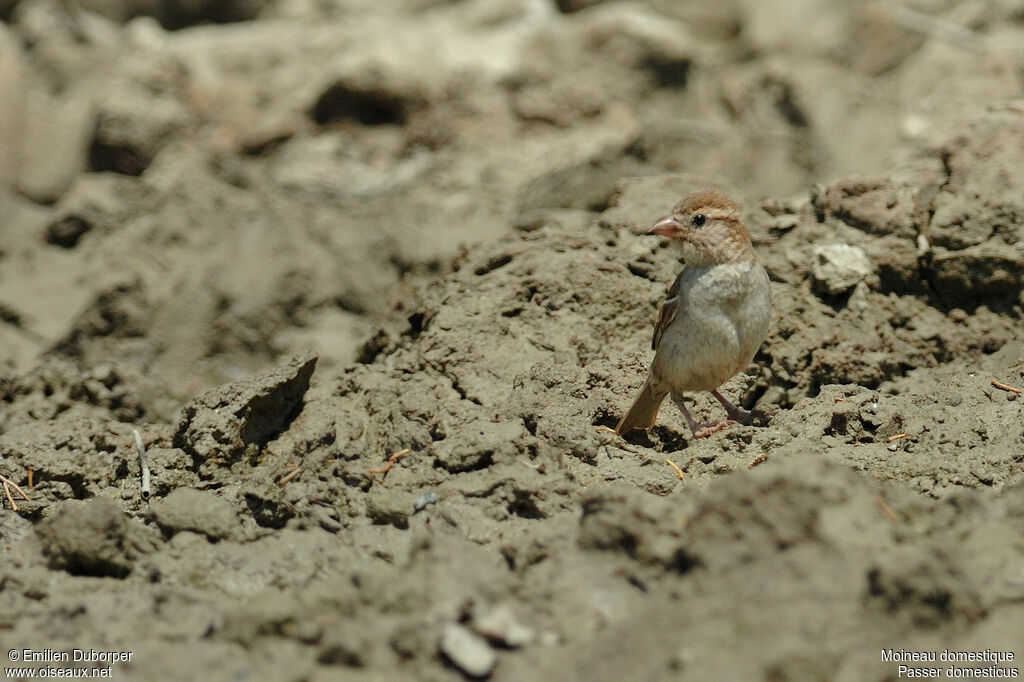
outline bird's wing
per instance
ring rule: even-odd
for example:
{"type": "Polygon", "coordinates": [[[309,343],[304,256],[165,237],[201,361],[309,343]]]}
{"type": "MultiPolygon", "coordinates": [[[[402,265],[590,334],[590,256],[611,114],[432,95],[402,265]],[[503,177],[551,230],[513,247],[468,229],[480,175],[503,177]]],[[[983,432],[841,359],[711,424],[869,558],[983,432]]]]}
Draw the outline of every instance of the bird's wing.
{"type": "Polygon", "coordinates": [[[667,328],[677,316],[679,312],[680,303],[678,297],[678,293],[682,277],[681,272],[669,289],[659,311],[659,317],[655,327],[652,343],[652,349],[657,350],[659,343],[664,332],[667,328]]]}

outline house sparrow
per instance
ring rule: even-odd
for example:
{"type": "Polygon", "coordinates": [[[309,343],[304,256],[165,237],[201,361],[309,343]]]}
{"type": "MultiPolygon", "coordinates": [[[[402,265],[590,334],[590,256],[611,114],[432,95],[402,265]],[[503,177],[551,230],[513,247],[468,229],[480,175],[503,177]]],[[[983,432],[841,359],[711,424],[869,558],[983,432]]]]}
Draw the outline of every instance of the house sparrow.
{"type": "Polygon", "coordinates": [[[681,247],[685,267],[670,288],[662,305],[654,332],[652,347],[656,352],[647,380],[640,395],[615,429],[619,435],[653,426],[660,406],[666,395],[670,395],[683,414],[695,438],[706,437],[736,422],[749,424],[752,414],[733,405],[716,389],[748,365],[767,334],[771,316],[771,285],[766,271],[757,262],[749,234],[742,223],[737,205],[718,191],[702,190],[686,195],[675,207],[670,215],[658,221],[649,232],[672,240],[681,247]],[[683,391],[710,391],[726,410],[729,418],[708,424],[698,424],[691,416],[682,399],[683,391]]]}

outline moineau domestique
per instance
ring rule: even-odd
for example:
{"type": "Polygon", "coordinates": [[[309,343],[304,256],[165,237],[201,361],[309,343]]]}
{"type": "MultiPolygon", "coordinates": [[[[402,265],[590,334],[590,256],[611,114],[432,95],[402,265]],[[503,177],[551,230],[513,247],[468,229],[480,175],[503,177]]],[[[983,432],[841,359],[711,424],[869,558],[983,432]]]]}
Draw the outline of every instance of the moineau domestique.
{"type": "Polygon", "coordinates": [[[889,661],[903,662],[912,661],[923,661],[928,662],[943,661],[1008,662],[1013,661],[1015,657],[1013,651],[997,651],[989,649],[978,651],[952,651],[945,648],[941,653],[934,651],[913,651],[888,649],[882,651],[882,661],[889,661]]]}

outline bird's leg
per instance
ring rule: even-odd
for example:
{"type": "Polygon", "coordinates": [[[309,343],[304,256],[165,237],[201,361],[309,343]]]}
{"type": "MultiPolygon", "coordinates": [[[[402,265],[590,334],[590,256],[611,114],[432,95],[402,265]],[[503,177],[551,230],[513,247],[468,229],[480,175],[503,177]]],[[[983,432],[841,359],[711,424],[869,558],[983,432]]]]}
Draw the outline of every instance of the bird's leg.
{"type": "Polygon", "coordinates": [[[731,418],[708,424],[701,424],[695,421],[690,414],[686,406],[680,393],[674,391],[670,394],[673,401],[681,411],[688,424],[695,438],[705,438],[735,423],[731,418]]]}
{"type": "Polygon", "coordinates": [[[738,407],[734,405],[719,392],[716,390],[711,390],[712,395],[722,404],[726,411],[729,419],[744,425],[749,425],[753,417],[753,413],[738,407]]]}

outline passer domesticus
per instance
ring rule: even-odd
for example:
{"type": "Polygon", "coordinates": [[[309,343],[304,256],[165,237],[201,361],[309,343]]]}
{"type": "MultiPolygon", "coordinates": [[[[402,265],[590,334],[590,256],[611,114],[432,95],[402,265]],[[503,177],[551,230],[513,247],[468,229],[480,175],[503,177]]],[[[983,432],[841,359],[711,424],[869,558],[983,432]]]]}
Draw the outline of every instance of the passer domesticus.
{"type": "Polygon", "coordinates": [[[771,316],[771,285],[766,271],[757,261],[749,235],[742,222],[737,205],[721,193],[710,189],[687,194],[675,207],[670,215],[658,221],[649,232],[670,239],[681,247],[685,268],[669,289],[655,327],[652,346],[656,353],[646,382],[641,393],[615,429],[620,436],[634,429],[650,429],[666,395],[670,395],[683,414],[695,438],[706,437],[736,422],[750,423],[751,413],[733,405],[716,389],[748,365],[767,334],[771,316]],[[691,416],[682,399],[683,391],[710,391],[726,410],[728,418],[709,424],[699,424],[691,416]]]}

